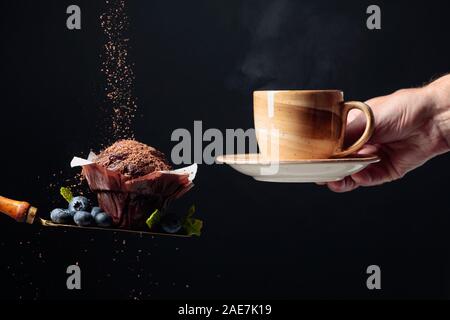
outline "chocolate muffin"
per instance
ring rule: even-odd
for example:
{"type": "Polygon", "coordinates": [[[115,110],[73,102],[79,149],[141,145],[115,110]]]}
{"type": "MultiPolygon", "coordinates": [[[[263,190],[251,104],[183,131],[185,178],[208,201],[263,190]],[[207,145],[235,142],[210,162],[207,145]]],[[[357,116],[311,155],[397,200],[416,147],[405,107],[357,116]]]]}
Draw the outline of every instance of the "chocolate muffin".
{"type": "Polygon", "coordinates": [[[193,183],[189,179],[189,175],[170,172],[171,168],[163,153],[154,148],[133,140],[122,140],[115,143],[101,152],[92,164],[83,166],[83,173],[92,191],[97,194],[99,206],[112,217],[115,226],[119,228],[138,230],[146,230],[145,221],[155,209],[165,209],[170,202],[180,197],[193,187],[193,183]]]}

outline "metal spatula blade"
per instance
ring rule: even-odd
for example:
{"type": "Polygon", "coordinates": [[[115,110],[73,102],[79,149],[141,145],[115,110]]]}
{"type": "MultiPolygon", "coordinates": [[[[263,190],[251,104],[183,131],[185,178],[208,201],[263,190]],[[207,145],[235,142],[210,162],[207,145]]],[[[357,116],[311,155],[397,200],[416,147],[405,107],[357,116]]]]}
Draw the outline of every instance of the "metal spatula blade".
{"type": "Polygon", "coordinates": [[[87,230],[97,230],[115,232],[120,232],[146,235],[155,236],[175,237],[182,238],[190,238],[190,236],[181,234],[174,234],[162,233],[142,231],[130,230],[126,229],[112,228],[89,227],[81,227],[76,225],[56,224],[51,221],[39,218],[39,222],[43,227],[64,228],[87,230]]]}

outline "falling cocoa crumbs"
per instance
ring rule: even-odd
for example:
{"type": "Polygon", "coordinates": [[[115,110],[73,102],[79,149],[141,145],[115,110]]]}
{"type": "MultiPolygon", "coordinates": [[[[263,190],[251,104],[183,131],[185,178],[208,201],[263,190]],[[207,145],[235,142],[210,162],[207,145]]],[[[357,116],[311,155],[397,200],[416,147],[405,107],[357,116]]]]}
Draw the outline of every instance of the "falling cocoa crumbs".
{"type": "Polygon", "coordinates": [[[128,36],[129,20],[126,10],[126,0],[106,0],[106,10],[100,17],[101,27],[106,39],[102,56],[102,71],[106,79],[105,89],[106,99],[106,112],[110,115],[107,123],[109,127],[108,138],[114,141],[120,139],[134,139],[134,134],[132,124],[137,108],[137,100],[133,94],[133,88],[135,79],[135,75],[133,69],[133,65],[129,60],[129,40],[128,36]]]}

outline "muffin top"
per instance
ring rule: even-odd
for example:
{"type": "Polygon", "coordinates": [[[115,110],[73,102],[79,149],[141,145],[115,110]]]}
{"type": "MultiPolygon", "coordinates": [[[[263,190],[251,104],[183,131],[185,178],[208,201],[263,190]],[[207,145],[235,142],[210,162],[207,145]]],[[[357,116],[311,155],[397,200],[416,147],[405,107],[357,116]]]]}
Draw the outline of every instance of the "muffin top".
{"type": "Polygon", "coordinates": [[[114,171],[119,172],[124,175],[133,178],[144,176],[155,171],[167,171],[171,170],[171,167],[167,161],[164,154],[152,147],[134,140],[120,140],[115,143],[101,152],[95,160],[95,163],[108,169],[114,171]]]}

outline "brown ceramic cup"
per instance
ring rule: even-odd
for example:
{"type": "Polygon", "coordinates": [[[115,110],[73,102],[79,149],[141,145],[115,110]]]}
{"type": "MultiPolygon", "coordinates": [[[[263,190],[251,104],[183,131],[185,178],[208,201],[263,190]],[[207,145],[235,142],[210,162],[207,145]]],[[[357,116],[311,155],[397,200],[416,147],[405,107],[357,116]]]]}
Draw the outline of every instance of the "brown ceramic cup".
{"type": "Polygon", "coordinates": [[[306,91],[292,90],[285,91],[254,91],[254,114],[255,126],[258,143],[262,157],[283,161],[296,160],[341,158],[357,152],[370,138],[374,129],[374,116],[369,106],[361,102],[344,102],[344,95],[342,91],[336,90],[310,90],[306,91]],[[362,135],[353,145],[344,149],[343,145],[348,114],[351,109],[358,109],[363,112],[367,120],[365,130],[362,135]]]}

